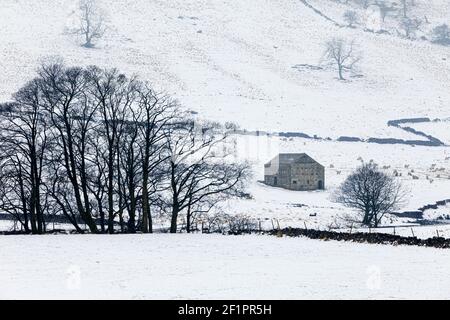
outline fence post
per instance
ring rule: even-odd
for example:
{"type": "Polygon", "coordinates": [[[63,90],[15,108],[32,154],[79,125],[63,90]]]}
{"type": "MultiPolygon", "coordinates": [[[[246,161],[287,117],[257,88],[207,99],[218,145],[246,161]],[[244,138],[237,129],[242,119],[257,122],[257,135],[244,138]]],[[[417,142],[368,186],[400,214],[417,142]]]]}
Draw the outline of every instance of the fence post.
{"type": "Polygon", "coordinates": [[[415,237],[415,236],[412,226],[411,228],[412,236],[415,237]]]}

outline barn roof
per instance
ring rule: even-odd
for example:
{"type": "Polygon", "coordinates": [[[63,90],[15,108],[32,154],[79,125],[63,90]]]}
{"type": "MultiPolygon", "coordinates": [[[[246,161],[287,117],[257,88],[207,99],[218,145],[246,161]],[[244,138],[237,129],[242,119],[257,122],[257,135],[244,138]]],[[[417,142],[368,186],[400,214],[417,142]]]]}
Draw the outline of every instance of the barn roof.
{"type": "Polygon", "coordinates": [[[280,153],[280,154],[273,158],[268,164],[275,162],[280,164],[284,164],[305,163],[315,163],[319,164],[318,162],[305,153],[280,153]]]}

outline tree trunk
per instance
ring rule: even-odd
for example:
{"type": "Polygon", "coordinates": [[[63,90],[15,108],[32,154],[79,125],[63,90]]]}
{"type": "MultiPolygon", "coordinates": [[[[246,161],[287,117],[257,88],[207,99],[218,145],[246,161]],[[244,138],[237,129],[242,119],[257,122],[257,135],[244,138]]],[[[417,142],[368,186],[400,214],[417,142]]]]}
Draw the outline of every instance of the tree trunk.
{"type": "Polygon", "coordinates": [[[172,213],[171,222],[170,233],[177,233],[177,222],[178,216],[180,209],[180,205],[178,199],[178,191],[176,182],[175,177],[175,165],[172,161],[171,164],[171,177],[172,199],[172,213]]]}
{"type": "Polygon", "coordinates": [[[170,233],[174,234],[177,233],[177,222],[179,211],[178,203],[174,203],[172,207],[172,215],[171,222],[170,233]]]}
{"type": "Polygon", "coordinates": [[[361,222],[365,225],[370,226],[371,220],[370,214],[370,210],[368,209],[366,209],[364,213],[363,222],[361,222]]]}
{"type": "Polygon", "coordinates": [[[26,233],[30,233],[30,231],[28,223],[28,215],[26,199],[24,187],[23,180],[22,172],[20,162],[19,165],[19,174],[18,179],[19,177],[20,192],[20,196],[22,204],[22,209],[24,217],[24,225],[25,231],[26,233]]]}
{"type": "Polygon", "coordinates": [[[339,79],[341,80],[345,80],[343,76],[343,70],[341,65],[338,66],[339,75],[339,79]]]}
{"type": "Polygon", "coordinates": [[[114,167],[114,157],[112,149],[112,147],[110,147],[108,159],[108,188],[107,186],[108,192],[108,230],[109,234],[113,234],[114,232],[114,188],[113,190],[114,182],[114,177],[113,173],[114,167]]]}
{"type": "Polygon", "coordinates": [[[190,195],[189,200],[188,206],[187,209],[187,220],[186,227],[187,233],[191,233],[191,226],[192,210],[191,212],[192,204],[192,195],[190,195]]]}
{"type": "Polygon", "coordinates": [[[144,176],[143,180],[142,201],[143,210],[142,217],[142,224],[141,228],[143,233],[149,233],[149,214],[150,210],[149,205],[148,184],[148,176],[146,177],[144,176]]]}
{"type": "Polygon", "coordinates": [[[191,233],[191,209],[192,208],[188,207],[187,218],[186,229],[187,233],[191,233]]]}
{"type": "Polygon", "coordinates": [[[151,212],[151,208],[149,205],[148,209],[149,207],[148,214],[148,229],[149,233],[153,233],[153,222],[151,212]]]}
{"type": "MultiPolygon", "coordinates": [[[[148,143],[150,142],[146,139],[145,143],[146,143],[145,147],[144,158],[142,164],[143,175],[142,186],[142,207],[143,211],[142,216],[142,229],[141,227],[143,233],[153,233],[151,214],[150,209],[150,203],[148,186],[149,180],[149,162],[150,152],[148,143]]],[[[146,137],[148,137],[148,133],[146,133],[146,137]]]]}
{"type": "Polygon", "coordinates": [[[67,136],[63,142],[65,146],[64,147],[64,153],[66,170],[74,190],[74,194],[76,202],[77,208],[81,216],[85,223],[89,228],[92,233],[98,233],[97,227],[92,217],[89,202],[86,202],[86,193],[84,196],[85,204],[83,205],[82,197],[80,193],[80,187],[78,182],[76,162],[75,159],[75,154],[73,144],[74,139],[73,138],[72,131],[66,114],[64,118],[65,123],[65,127],[67,132],[67,136]]]}
{"type": "Polygon", "coordinates": [[[103,233],[105,233],[106,228],[105,227],[105,213],[103,207],[102,203],[101,205],[101,200],[98,201],[99,205],[99,213],[100,217],[101,231],[103,233]]]}
{"type": "Polygon", "coordinates": [[[132,178],[130,176],[129,178],[130,182],[129,183],[129,192],[130,202],[129,213],[128,211],[129,218],[127,224],[127,228],[129,233],[135,233],[136,231],[136,198],[135,194],[134,185],[132,182],[132,178]]]}

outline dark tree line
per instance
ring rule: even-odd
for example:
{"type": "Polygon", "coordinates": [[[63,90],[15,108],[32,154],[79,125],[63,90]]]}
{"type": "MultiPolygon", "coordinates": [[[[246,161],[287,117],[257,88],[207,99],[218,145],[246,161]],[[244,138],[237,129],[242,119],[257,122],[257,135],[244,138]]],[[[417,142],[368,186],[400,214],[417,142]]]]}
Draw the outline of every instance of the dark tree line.
{"type": "Polygon", "coordinates": [[[230,125],[224,127],[216,123],[195,122],[180,111],[175,101],[168,96],[157,92],[147,83],[133,77],[129,78],[115,69],[106,70],[95,67],[67,67],[60,62],[41,66],[36,77],[15,94],[12,103],[2,105],[0,116],[0,210],[9,214],[22,225],[26,233],[45,233],[48,217],[62,215],[82,234],[84,224],[92,233],[137,232],[152,233],[155,215],[169,215],[171,233],[178,232],[178,220],[181,215],[186,218],[188,232],[197,213],[207,213],[220,201],[243,195],[243,187],[250,170],[247,164],[234,161],[233,152],[229,149],[230,133],[234,128],[230,125]]]}

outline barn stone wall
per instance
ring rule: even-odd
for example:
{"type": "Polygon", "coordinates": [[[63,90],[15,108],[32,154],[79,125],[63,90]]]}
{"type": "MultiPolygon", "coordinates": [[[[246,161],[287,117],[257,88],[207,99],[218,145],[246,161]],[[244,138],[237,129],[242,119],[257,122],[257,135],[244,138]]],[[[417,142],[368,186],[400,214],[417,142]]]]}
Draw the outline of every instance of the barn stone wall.
{"type": "Polygon", "coordinates": [[[325,189],[325,171],[324,167],[317,163],[295,163],[293,164],[285,164],[279,165],[279,169],[276,173],[272,168],[266,166],[265,177],[265,183],[272,186],[280,187],[292,190],[304,191],[308,191],[321,189],[325,189]]]}

